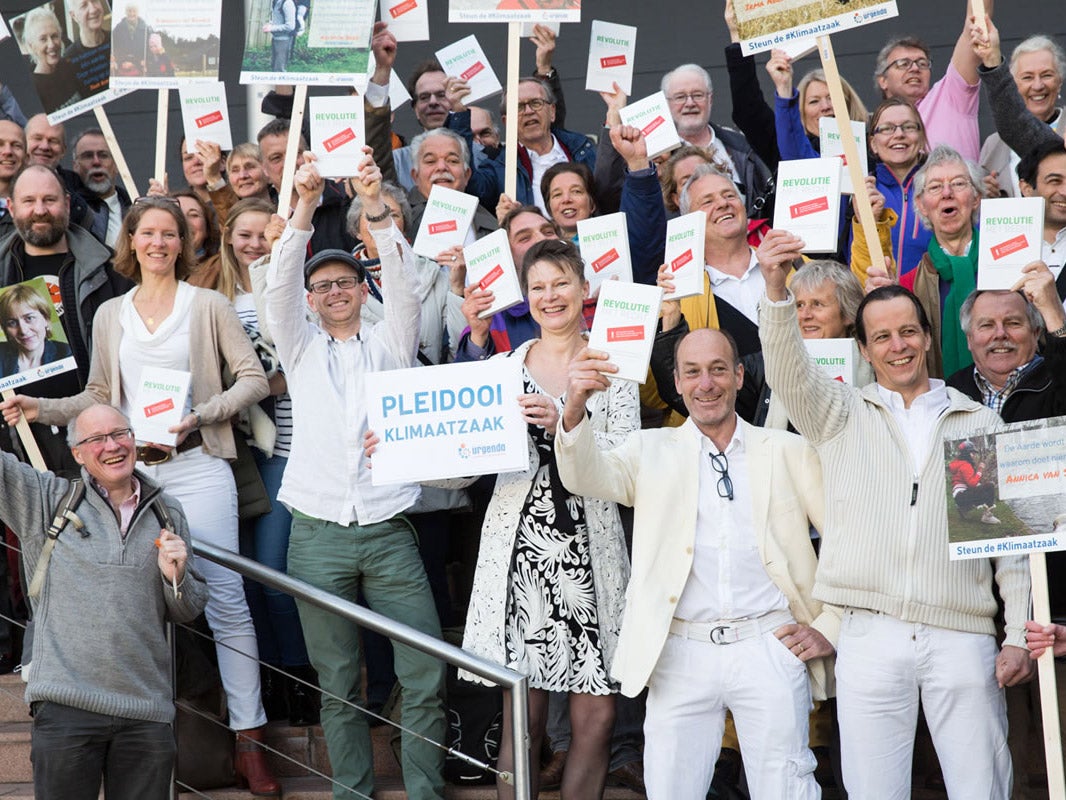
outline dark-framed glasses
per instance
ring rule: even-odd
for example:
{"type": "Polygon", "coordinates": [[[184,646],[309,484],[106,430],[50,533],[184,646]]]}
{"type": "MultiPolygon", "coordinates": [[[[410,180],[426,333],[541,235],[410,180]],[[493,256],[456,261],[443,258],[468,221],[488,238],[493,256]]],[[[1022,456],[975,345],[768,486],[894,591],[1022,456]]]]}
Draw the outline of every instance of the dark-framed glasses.
{"type": "Polygon", "coordinates": [[[733,485],[728,471],[729,467],[727,456],[723,452],[709,454],[711,461],[712,467],[719,476],[716,487],[719,497],[732,501],[734,497],[733,485]]]}
{"type": "Polygon", "coordinates": [[[309,287],[312,292],[316,294],[324,294],[329,292],[334,284],[340,289],[344,290],[353,289],[360,283],[359,279],[353,276],[345,276],[340,278],[329,280],[322,280],[311,283],[309,287]]]}
{"type": "Polygon", "coordinates": [[[133,438],[133,430],[128,427],[114,430],[106,433],[89,436],[76,442],[74,446],[79,447],[87,446],[95,448],[103,446],[109,438],[117,444],[128,444],[133,438]]]}
{"type": "Polygon", "coordinates": [[[927,71],[931,69],[932,63],[929,58],[922,57],[915,59],[904,57],[893,60],[889,63],[885,69],[894,68],[902,72],[909,71],[912,66],[916,67],[921,71],[927,71]]]}

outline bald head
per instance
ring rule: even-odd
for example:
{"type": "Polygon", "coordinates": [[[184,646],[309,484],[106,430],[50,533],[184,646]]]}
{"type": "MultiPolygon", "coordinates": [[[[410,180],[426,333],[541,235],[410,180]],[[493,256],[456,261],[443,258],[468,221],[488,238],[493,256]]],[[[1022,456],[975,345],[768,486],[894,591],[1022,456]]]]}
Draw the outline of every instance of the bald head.
{"type": "Polygon", "coordinates": [[[110,494],[127,495],[131,487],[131,480],[136,462],[136,447],[129,419],[114,407],[98,404],[85,409],[68,427],[68,441],[74,459],[110,494]]]}
{"type": "Polygon", "coordinates": [[[0,120],[0,196],[8,196],[7,189],[11,180],[24,166],[26,155],[26,138],[23,129],[15,123],[7,120],[0,120]]]}
{"type": "Polygon", "coordinates": [[[37,114],[30,118],[25,129],[27,151],[29,164],[45,166],[53,169],[57,168],[66,151],[66,144],[65,131],[63,125],[51,125],[45,114],[37,114]]]}

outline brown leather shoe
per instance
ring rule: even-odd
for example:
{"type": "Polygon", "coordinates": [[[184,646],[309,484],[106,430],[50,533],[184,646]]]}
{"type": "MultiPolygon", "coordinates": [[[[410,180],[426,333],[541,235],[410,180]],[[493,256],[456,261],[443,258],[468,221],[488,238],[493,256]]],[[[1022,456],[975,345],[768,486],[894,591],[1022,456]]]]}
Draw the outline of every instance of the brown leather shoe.
{"type": "Polygon", "coordinates": [[[646,794],[643,765],[642,760],[637,760],[624,764],[608,773],[608,782],[626,787],[642,795],[646,794]]]}
{"type": "Polygon", "coordinates": [[[542,766],[540,773],[540,788],[544,790],[559,789],[568,753],[567,749],[553,752],[549,761],[542,766]]]}
{"type": "Polygon", "coordinates": [[[248,788],[252,795],[280,797],[281,787],[267,763],[265,753],[260,744],[263,740],[263,728],[238,731],[236,739],[236,752],[234,764],[239,788],[248,788]]]}

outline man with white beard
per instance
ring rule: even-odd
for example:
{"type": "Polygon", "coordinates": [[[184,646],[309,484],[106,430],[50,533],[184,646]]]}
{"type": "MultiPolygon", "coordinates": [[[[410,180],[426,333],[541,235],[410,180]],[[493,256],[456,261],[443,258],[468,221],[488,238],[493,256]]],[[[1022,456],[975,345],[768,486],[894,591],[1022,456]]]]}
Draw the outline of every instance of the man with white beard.
{"type": "Polygon", "coordinates": [[[114,250],[122,220],[131,203],[129,196],[125,190],[116,185],[117,167],[102,131],[96,128],[88,128],[77,135],[73,147],[73,166],[84,186],[84,190],[79,192],[93,211],[94,219],[90,227],[90,232],[114,250]]]}

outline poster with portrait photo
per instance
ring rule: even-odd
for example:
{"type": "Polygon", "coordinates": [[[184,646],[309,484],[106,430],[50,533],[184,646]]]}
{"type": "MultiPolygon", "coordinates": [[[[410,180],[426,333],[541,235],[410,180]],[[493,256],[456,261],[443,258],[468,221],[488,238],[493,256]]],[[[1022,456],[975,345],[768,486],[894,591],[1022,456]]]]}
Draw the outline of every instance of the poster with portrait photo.
{"type": "Polygon", "coordinates": [[[0,288],[0,388],[0,392],[29,384],[58,374],[76,369],[76,363],[59,318],[59,314],[45,279],[40,277],[0,288]]]}
{"type": "Polygon", "coordinates": [[[370,52],[370,41],[377,10],[377,0],[249,0],[244,56],[239,81],[243,84],[266,83],[353,86],[360,92],[365,89],[370,52]]]}
{"type": "Polygon", "coordinates": [[[51,124],[57,124],[116,97],[109,87],[111,42],[110,37],[110,8],[106,0],[54,0],[30,9],[24,13],[5,12],[5,18],[31,73],[32,83],[51,124]]]}
{"type": "Polygon", "coordinates": [[[123,89],[169,89],[196,82],[216,82],[218,78],[222,0],[114,0],[114,17],[112,34],[111,86],[123,89]]]}

